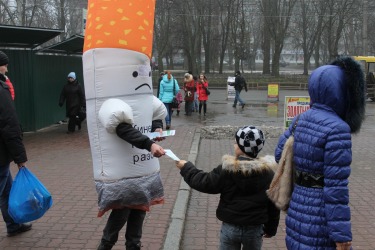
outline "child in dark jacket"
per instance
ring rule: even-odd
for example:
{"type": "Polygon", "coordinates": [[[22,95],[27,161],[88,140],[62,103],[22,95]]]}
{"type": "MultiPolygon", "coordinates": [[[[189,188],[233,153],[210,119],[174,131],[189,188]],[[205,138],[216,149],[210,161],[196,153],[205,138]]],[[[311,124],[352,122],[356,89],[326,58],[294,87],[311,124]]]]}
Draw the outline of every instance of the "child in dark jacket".
{"type": "Polygon", "coordinates": [[[280,216],[280,212],[268,198],[266,192],[272,180],[276,166],[274,156],[256,157],[264,145],[265,139],[262,131],[253,126],[247,126],[238,130],[235,136],[236,142],[234,145],[235,156],[225,155],[222,158],[222,164],[217,167],[210,172],[206,173],[198,169],[190,162],[183,160],[177,161],[176,165],[187,184],[198,191],[210,194],[220,194],[220,200],[216,212],[217,218],[223,222],[220,235],[220,250],[235,249],[252,250],[260,250],[262,246],[263,237],[270,238],[276,234],[280,216]]]}

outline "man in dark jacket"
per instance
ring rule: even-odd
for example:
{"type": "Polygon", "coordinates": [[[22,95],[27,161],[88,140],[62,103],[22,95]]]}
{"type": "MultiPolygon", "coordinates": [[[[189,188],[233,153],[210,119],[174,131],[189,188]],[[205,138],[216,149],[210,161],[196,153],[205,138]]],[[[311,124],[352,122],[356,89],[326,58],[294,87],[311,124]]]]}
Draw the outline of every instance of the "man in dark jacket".
{"type": "Polygon", "coordinates": [[[243,109],[245,105],[245,102],[241,99],[240,94],[243,88],[245,88],[246,93],[247,91],[247,85],[245,80],[243,76],[242,76],[240,71],[237,71],[235,74],[235,81],[234,85],[235,91],[235,97],[233,107],[235,108],[237,104],[237,102],[239,102],[243,109]]]}
{"type": "Polygon", "coordinates": [[[235,156],[225,155],[221,158],[223,163],[209,172],[205,172],[196,168],[191,162],[183,160],[177,161],[176,165],[187,184],[192,188],[198,191],[210,194],[220,194],[220,200],[216,212],[217,218],[223,222],[220,233],[220,249],[229,249],[238,250],[243,249],[260,250],[262,246],[262,236],[266,238],[272,237],[276,234],[279,221],[280,212],[268,198],[266,192],[272,180],[276,166],[273,156],[257,157],[265,142],[264,136],[262,131],[253,126],[247,126],[238,130],[235,136],[236,142],[234,145],[235,156]]]}
{"type": "Polygon", "coordinates": [[[32,226],[30,223],[21,224],[15,223],[8,213],[8,206],[9,196],[13,180],[10,171],[10,164],[13,160],[18,166],[18,168],[24,167],[27,160],[26,151],[22,141],[22,134],[15,108],[8,85],[4,82],[6,81],[5,74],[9,61],[7,55],[0,50],[0,203],[1,213],[6,224],[7,230],[7,236],[11,237],[20,233],[30,230],[32,226]]]}
{"type": "Polygon", "coordinates": [[[83,91],[76,77],[75,71],[68,74],[68,82],[64,86],[61,92],[59,101],[59,105],[61,108],[66,99],[66,116],[69,117],[68,128],[68,133],[73,133],[75,130],[75,126],[77,125],[79,131],[81,128],[81,122],[84,120],[80,116],[81,110],[85,110],[86,108],[85,96],[83,91]]]}

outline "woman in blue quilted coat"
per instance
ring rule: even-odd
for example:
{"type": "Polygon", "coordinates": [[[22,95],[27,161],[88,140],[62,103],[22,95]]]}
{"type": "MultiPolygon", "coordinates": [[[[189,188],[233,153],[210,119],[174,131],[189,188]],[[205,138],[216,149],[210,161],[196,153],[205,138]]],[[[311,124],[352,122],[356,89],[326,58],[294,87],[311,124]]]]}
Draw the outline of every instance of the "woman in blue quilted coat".
{"type": "MultiPolygon", "coordinates": [[[[298,250],[307,249],[340,249],[344,250],[351,249],[352,234],[349,201],[348,179],[351,170],[352,152],[351,134],[358,132],[364,119],[365,109],[365,95],[364,76],[359,64],[350,57],[340,57],[331,64],[317,68],[312,74],[309,80],[308,90],[311,100],[311,109],[299,115],[297,126],[294,133],[295,141],[293,146],[294,150],[295,184],[286,218],[286,244],[288,249],[298,250]]],[[[291,133],[291,128],[296,121],[296,117],[289,128],[280,138],[275,151],[275,156],[277,163],[280,158],[284,144],[291,133]]]]}

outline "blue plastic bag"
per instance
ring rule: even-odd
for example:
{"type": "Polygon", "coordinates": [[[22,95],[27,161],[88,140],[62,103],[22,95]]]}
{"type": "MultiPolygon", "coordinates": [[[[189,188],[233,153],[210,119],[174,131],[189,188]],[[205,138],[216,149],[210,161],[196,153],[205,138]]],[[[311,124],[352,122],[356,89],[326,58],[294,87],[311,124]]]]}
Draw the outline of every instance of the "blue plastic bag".
{"type": "Polygon", "coordinates": [[[43,216],[47,210],[51,207],[53,202],[51,194],[49,192],[33,173],[29,171],[26,167],[22,167],[17,174],[15,178],[10,192],[9,201],[9,205],[8,210],[9,214],[13,219],[17,223],[23,223],[32,221],[37,219],[43,216]]]}

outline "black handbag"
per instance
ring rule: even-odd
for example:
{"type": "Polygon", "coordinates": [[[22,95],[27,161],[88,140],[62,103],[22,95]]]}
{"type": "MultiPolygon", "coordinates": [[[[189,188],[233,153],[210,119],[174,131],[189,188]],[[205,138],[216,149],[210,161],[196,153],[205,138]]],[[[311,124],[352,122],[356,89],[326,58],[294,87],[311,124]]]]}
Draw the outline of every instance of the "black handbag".
{"type": "Polygon", "coordinates": [[[79,112],[78,114],[78,118],[81,122],[85,120],[86,118],[86,107],[81,107],[79,112]]]}
{"type": "Polygon", "coordinates": [[[179,104],[178,99],[177,101],[176,97],[174,97],[171,104],[171,108],[178,108],[179,104]]]}
{"type": "Polygon", "coordinates": [[[208,88],[205,88],[206,94],[209,95],[210,95],[210,90],[209,92],[208,88]]]}

